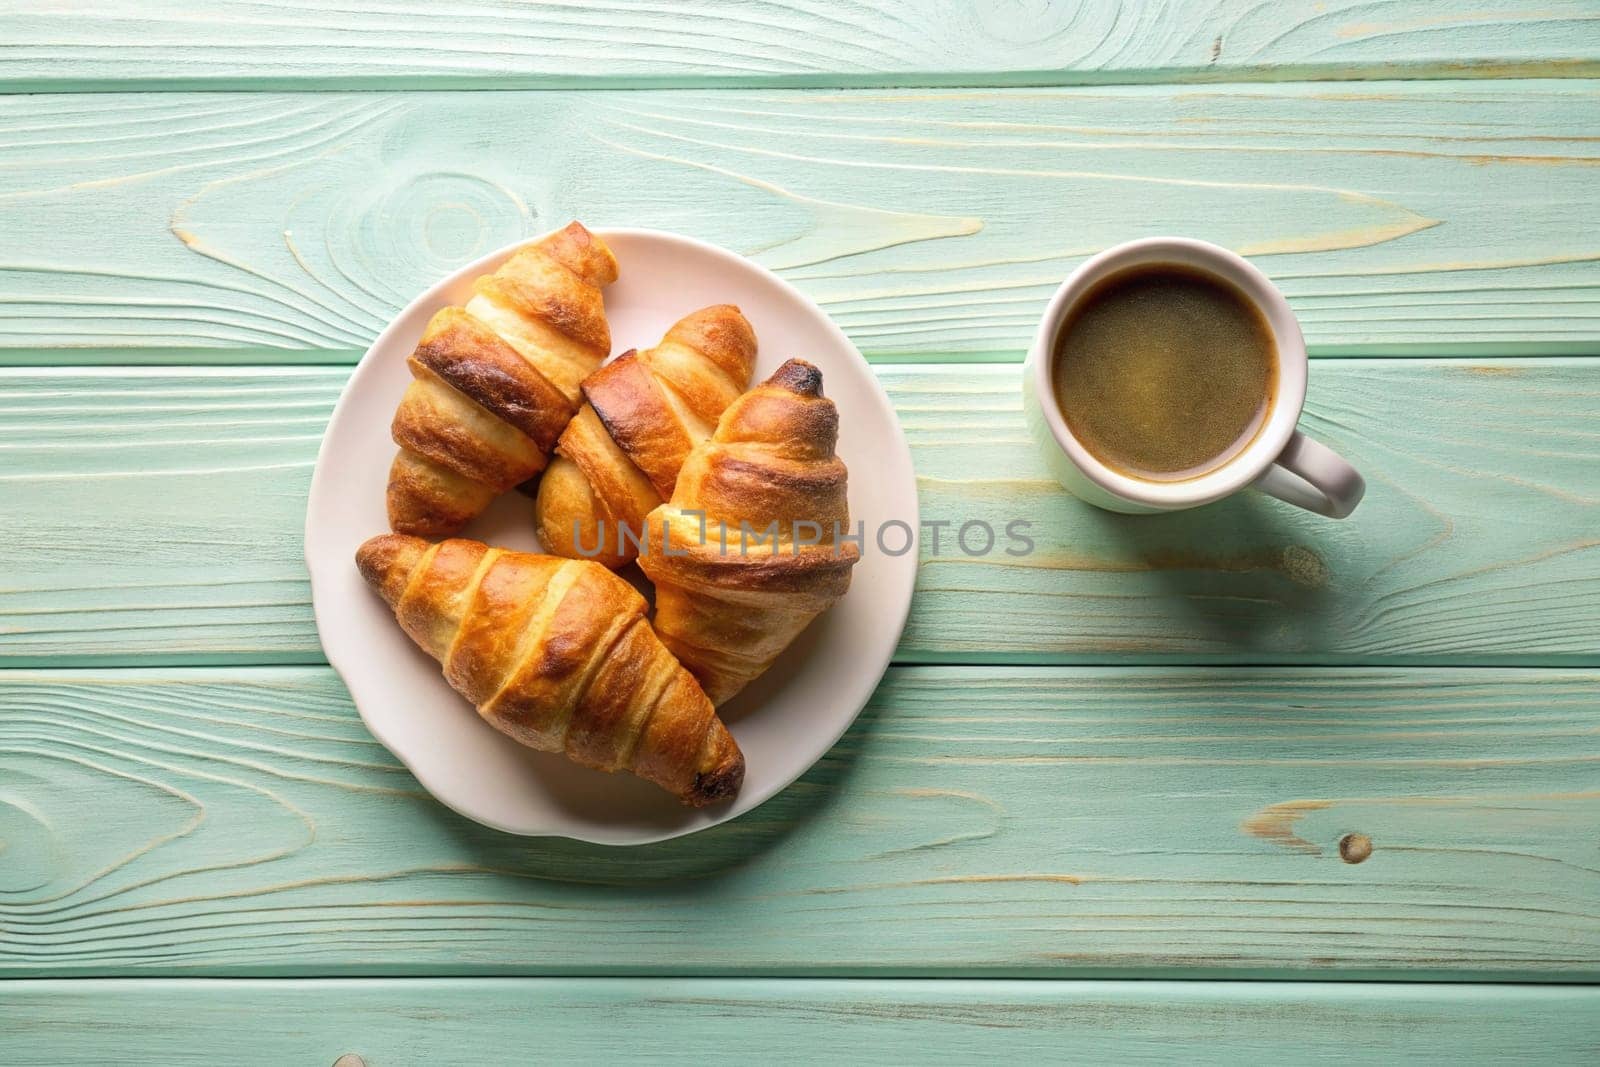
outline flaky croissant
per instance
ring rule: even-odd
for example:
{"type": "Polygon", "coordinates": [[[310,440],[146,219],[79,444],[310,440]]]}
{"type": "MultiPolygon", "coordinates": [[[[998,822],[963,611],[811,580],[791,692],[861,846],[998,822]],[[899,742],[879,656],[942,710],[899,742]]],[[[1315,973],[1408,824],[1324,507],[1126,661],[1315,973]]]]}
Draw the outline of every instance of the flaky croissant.
{"type": "Polygon", "coordinates": [[[634,558],[647,514],[671,496],[683,463],[692,449],[711,435],[723,410],[749,386],[756,354],[756,338],[750,325],[736,306],[718,305],[698,310],[677,322],[654,349],[626,354],[591,374],[582,384],[586,402],[561,435],[554,460],[541,478],[536,507],[538,535],[545,550],[568,558],[589,557],[609,567],[620,567],[634,558]]]}
{"type": "Polygon", "coordinates": [[[617,279],[617,264],[608,246],[575,221],[567,227],[517,252],[492,274],[477,278],[474,295],[464,307],[447,307],[432,317],[408,363],[413,376],[392,423],[392,437],[401,448],[390,470],[387,501],[391,529],[434,539],[453,534],[485,509],[495,496],[528,480],[546,467],[553,445],[581,402],[580,384],[610,353],[610,338],[600,289],[617,279]]]}
{"type": "Polygon", "coordinates": [[[765,670],[799,633],[846,592],[860,550],[849,529],[845,465],[834,452],[838,429],[837,409],[822,394],[822,373],[804,361],[790,360],[765,382],[738,399],[725,411],[712,438],[695,449],[683,466],[670,502],[654,510],[647,519],[647,544],[638,562],[656,586],[656,628],[663,642],[697,678],[715,705],[724,703],[765,670]]]}
{"type": "Polygon", "coordinates": [[[627,770],[668,790],[689,806],[702,806],[733,796],[743,781],[744,757],[700,687],[663,646],[645,618],[645,601],[629,584],[593,562],[506,551],[461,538],[432,544],[415,537],[391,534],[369,539],[356,553],[361,574],[395,612],[402,629],[443,666],[446,679],[495,727],[530,748],[562,753],[578,764],[607,771],[627,770]]]}

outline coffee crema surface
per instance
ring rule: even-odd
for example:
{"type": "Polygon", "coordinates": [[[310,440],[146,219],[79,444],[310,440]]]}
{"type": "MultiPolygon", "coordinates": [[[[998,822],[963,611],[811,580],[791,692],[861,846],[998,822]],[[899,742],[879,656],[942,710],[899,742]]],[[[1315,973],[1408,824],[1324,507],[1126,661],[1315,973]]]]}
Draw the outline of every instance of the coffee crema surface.
{"type": "Polygon", "coordinates": [[[1160,263],[1132,267],[1101,280],[1080,299],[1056,336],[1051,378],[1055,399],[1071,432],[1098,461],[1125,475],[1155,481],[1185,480],[1216,470],[1248,446],[1266,422],[1277,386],[1277,351],[1271,329],[1260,309],[1228,281],[1181,265],[1160,263]]]}

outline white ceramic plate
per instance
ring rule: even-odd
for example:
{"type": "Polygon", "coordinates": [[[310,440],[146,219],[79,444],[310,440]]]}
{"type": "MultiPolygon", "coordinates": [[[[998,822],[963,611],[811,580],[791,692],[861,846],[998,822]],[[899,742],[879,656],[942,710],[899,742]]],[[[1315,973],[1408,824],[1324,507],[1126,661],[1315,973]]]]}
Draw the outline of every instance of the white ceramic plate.
{"type": "MultiPolygon", "coordinates": [[[[405,363],[428,318],[441,307],[466,300],[473,278],[495,269],[520,243],[466,266],[407,305],[361,359],[336,406],[318,456],[308,506],[306,549],[316,621],[327,658],[344,680],[365,723],[435,797],[468,818],[513,833],[567,837],[605,844],[638,844],[672,838],[728,820],[759,805],[800,776],[834,744],[859,713],[885,670],[905,623],[915,578],[916,548],[896,557],[879,550],[873,532],[894,519],[918,530],[915,482],[908,446],[887,397],[860,353],[814,303],[774,274],[738,255],[690,238],[654,230],[598,230],[620,261],[620,279],[604,293],[615,353],[653,345],[676,319],[704,305],[736,303],[755,327],[760,348],[755,380],[763,380],[790,356],[808,359],[823,371],[824,389],[841,413],[838,451],[848,466],[851,520],[863,519],[868,536],[847,596],[816,621],[774,666],[721,711],[747,758],[747,774],[741,793],[729,804],[690,810],[654,786],[626,774],[604,775],[522,747],[491,728],[445,683],[438,665],[403,634],[386,605],[366,587],[352,562],[359,544],[388,530],[384,486],[395,450],[388,427],[410,375],[405,363]]],[[[531,499],[513,491],[462,534],[504,547],[536,551],[531,499]]],[[[906,533],[896,526],[884,538],[896,550],[906,533]]]]}

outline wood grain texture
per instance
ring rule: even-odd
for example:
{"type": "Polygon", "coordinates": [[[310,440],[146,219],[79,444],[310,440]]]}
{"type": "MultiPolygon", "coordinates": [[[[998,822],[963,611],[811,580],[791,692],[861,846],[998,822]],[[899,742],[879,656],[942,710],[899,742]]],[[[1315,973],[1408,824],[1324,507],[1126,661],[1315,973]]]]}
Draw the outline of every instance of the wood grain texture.
{"type": "Polygon", "coordinates": [[[684,840],[629,850],[515,838],[468,824],[431,799],[367,733],[327,668],[188,669],[0,674],[0,975],[94,974],[915,974],[1303,974],[1600,978],[1600,845],[1592,831],[1600,811],[1600,708],[1595,671],[1434,669],[980,668],[893,668],[853,730],[799,783],[745,818],[684,840]],[[1342,858],[1338,842],[1356,832],[1372,843],[1363,863],[1342,858]]]}
{"type": "Polygon", "coordinates": [[[1250,492],[1202,509],[1159,516],[1119,516],[1081,504],[1051,481],[1021,425],[1019,374],[1001,366],[967,371],[886,373],[920,478],[922,520],[949,519],[943,553],[924,562],[901,654],[908,659],[1021,658],[1054,661],[1116,658],[1230,662],[1595,663],[1600,650],[1600,446],[1594,416],[1600,409],[1600,364],[1593,360],[1501,362],[1337,360],[1314,363],[1302,429],[1347,457],[1367,477],[1368,493],[1353,517],[1334,523],[1250,492]],[[961,522],[982,518],[998,531],[1018,516],[1033,522],[1035,552],[1019,560],[999,553],[973,559],[949,541],[961,522]]]}
{"type": "MultiPolygon", "coordinates": [[[[1352,520],[1336,524],[1250,494],[1198,511],[1155,517],[1118,517],[1081,505],[1050,481],[1022,426],[1018,367],[880,367],[913,450],[923,522],[951,525],[924,528],[920,581],[899,659],[908,662],[1213,662],[1600,663],[1600,480],[1594,412],[1600,409],[1600,366],[1589,360],[1528,360],[1506,362],[1330,360],[1315,364],[1304,428],[1348,456],[1369,478],[1369,495],[1352,520]],[[990,555],[966,556],[957,534],[966,521],[988,522],[997,535],[990,555]],[[1013,519],[1031,523],[1032,555],[1010,557],[1004,530],[1013,519]]],[[[306,492],[322,429],[346,373],[343,369],[100,369],[0,371],[0,535],[12,553],[0,589],[0,657],[13,664],[321,662],[301,555],[306,492]]],[[[970,529],[966,546],[982,550],[982,529],[970,529]]]]}
{"type": "Polygon", "coordinates": [[[572,979],[207,981],[21,981],[0,986],[0,1010],[17,1023],[0,1031],[0,1059],[15,1067],[144,1062],[176,1066],[261,1063],[353,1067],[340,1057],[355,1054],[369,1067],[454,1063],[526,1065],[534,1048],[541,1062],[632,1062],[646,1050],[651,1063],[700,1065],[708,1062],[813,1063],[818,1047],[847,1048],[851,1064],[970,1063],[1001,1057],[1056,1063],[1172,1063],[1232,1065],[1265,1061],[1345,1064],[1590,1063],[1600,1034],[1600,990],[1580,987],[1134,982],[572,979]]]}
{"type": "Polygon", "coordinates": [[[979,5],[952,0],[700,0],[675,4],[517,3],[512,0],[320,5],[307,1],[204,0],[178,9],[132,0],[57,3],[7,14],[7,45],[0,53],[0,85],[10,91],[124,85],[152,88],[202,84],[254,89],[264,85],[517,86],[764,83],[850,85],[1249,79],[1289,77],[1579,76],[1600,69],[1600,41],[1593,7],[1579,0],[1503,0],[1491,7],[1465,0],[1434,0],[1424,5],[1378,0],[1142,2],[1131,0],[987,0],[979,5]]]}
{"type": "Polygon", "coordinates": [[[75,373],[6,372],[0,379],[0,536],[17,548],[0,581],[0,648],[26,660],[47,660],[59,655],[168,662],[196,657],[265,661],[321,658],[311,619],[302,534],[311,469],[345,370],[219,372],[205,369],[106,372],[85,368],[75,373]]]}
{"type": "Polygon", "coordinates": [[[11,362],[353,360],[404,302],[464,261],[579,216],[593,225],[652,226],[694,234],[753,256],[816,297],[863,351],[874,359],[1019,358],[1055,285],[1084,256],[1125,239],[1169,232],[1208,238],[1250,254],[1284,287],[1317,354],[1600,353],[1600,248],[1586,219],[1600,193],[1600,144],[1594,137],[1600,82],[1517,82],[1077,90],[211,94],[0,97],[0,359],[11,362]]]}

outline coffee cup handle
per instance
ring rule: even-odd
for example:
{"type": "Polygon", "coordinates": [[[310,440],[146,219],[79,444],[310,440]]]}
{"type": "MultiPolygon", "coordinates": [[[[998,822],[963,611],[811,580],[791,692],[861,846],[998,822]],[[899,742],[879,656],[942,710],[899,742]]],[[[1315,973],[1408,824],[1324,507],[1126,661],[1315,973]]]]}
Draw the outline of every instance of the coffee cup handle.
{"type": "Polygon", "coordinates": [[[1255,483],[1255,488],[1277,498],[1326,517],[1342,519],[1353,511],[1364,495],[1365,483],[1358,471],[1334,451],[1296,431],[1278,458],[1255,483]]]}

